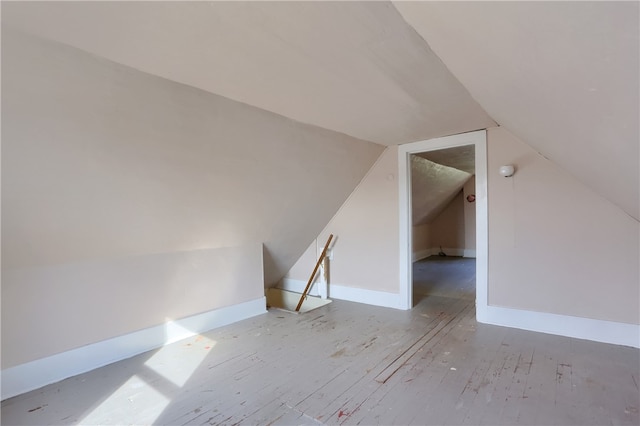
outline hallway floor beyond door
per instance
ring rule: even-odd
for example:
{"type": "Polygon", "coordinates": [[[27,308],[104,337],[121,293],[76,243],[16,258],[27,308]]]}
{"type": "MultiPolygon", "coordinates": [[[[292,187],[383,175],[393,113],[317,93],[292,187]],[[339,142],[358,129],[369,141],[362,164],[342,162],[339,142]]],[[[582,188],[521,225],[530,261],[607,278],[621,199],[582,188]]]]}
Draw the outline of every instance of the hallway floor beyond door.
{"type": "Polygon", "coordinates": [[[413,293],[414,305],[417,305],[424,297],[433,296],[451,297],[455,298],[475,300],[475,294],[476,264],[474,258],[467,258],[447,256],[432,256],[413,263],[413,293]]]}

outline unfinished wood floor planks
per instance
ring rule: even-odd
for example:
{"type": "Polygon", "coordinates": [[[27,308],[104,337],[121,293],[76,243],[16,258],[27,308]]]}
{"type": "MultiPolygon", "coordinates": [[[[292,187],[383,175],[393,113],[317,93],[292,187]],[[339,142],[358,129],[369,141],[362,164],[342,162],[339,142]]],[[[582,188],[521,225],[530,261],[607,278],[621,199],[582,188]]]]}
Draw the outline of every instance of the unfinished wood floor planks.
{"type": "Polygon", "coordinates": [[[272,424],[276,425],[319,424],[403,424],[494,425],[500,424],[573,425],[638,425],[640,352],[636,349],[479,324],[475,321],[472,259],[433,259],[416,264],[416,292],[420,303],[410,312],[337,301],[301,316],[276,311],[222,328],[93,371],[2,402],[2,425],[127,424],[187,425],[196,424],[272,424]],[[446,268],[457,268],[453,274],[446,274],[446,268]]]}

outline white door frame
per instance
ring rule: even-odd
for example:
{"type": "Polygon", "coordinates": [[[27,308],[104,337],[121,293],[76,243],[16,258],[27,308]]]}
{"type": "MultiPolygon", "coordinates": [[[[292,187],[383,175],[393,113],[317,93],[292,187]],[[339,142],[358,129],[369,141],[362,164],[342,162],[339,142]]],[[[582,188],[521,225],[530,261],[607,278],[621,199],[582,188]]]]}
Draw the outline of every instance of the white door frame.
{"type": "Polygon", "coordinates": [[[410,158],[411,154],[468,145],[475,145],[476,200],[476,317],[479,322],[486,322],[488,298],[487,286],[488,276],[488,244],[487,161],[486,130],[472,132],[422,141],[400,145],[398,151],[399,212],[400,302],[402,309],[411,309],[413,305],[412,282],[412,223],[411,174],[410,158]]]}

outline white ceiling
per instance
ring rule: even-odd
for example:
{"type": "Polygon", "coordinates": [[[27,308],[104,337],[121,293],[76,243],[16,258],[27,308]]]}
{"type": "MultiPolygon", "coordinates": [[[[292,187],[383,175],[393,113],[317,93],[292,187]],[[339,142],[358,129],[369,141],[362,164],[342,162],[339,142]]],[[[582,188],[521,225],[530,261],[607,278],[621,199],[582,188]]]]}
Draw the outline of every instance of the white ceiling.
{"type": "Polygon", "coordinates": [[[391,145],[494,126],[492,118],[634,218],[640,217],[639,134],[639,2],[294,2],[2,2],[2,22],[6,25],[67,44],[137,69],[212,92],[298,120],[374,142],[391,145]]]}

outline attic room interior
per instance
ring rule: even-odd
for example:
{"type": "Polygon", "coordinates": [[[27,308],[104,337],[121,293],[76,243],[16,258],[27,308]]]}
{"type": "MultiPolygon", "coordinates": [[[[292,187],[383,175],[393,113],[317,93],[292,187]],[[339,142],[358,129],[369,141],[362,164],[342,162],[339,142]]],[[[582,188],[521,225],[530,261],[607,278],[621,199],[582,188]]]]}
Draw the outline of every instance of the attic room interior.
{"type": "Polygon", "coordinates": [[[108,2],[1,2],[1,256],[1,424],[473,424],[640,424],[640,4],[636,2],[108,2]],[[308,297],[331,302],[301,314],[267,307],[266,292],[273,288],[300,294],[319,260],[323,260],[308,297]],[[331,234],[326,260],[319,258],[331,234]]]}

